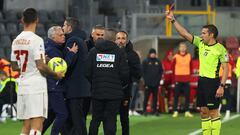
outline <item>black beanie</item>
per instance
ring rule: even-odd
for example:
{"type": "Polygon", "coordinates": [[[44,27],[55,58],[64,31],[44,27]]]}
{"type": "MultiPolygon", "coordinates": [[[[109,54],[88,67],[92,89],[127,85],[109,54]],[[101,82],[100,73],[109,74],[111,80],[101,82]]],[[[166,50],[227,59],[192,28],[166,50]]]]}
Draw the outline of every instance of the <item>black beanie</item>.
{"type": "Polygon", "coordinates": [[[153,48],[152,48],[149,50],[149,54],[154,53],[156,54],[156,50],[153,48]]]}

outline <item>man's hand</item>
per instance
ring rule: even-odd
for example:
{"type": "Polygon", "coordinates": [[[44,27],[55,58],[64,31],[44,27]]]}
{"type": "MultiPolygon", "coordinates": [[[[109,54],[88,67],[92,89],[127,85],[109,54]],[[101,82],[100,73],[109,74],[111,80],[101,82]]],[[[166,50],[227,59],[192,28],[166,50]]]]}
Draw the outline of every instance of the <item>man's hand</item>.
{"type": "Polygon", "coordinates": [[[47,64],[50,60],[50,59],[47,54],[46,56],[45,54],[45,59],[47,64]]]}
{"type": "Polygon", "coordinates": [[[77,53],[78,51],[78,46],[75,42],[72,47],[72,48],[67,47],[70,52],[77,53]]]}
{"type": "Polygon", "coordinates": [[[216,96],[218,98],[222,97],[224,94],[224,88],[220,86],[217,90],[216,93],[215,97],[216,96]]]}
{"type": "Polygon", "coordinates": [[[172,11],[166,11],[165,14],[167,18],[171,21],[175,20],[175,19],[174,15],[172,11]]]}

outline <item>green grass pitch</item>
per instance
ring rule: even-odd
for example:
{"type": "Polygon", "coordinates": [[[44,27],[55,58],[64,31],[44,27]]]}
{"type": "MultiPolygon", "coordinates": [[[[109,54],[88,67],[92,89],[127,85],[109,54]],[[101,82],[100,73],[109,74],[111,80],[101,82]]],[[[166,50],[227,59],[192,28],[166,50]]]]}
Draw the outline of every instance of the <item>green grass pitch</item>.
{"type": "MultiPolygon", "coordinates": [[[[130,134],[133,135],[187,135],[192,132],[199,129],[200,127],[200,120],[199,115],[195,114],[195,117],[191,118],[186,118],[182,115],[181,115],[177,118],[172,118],[171,115],[167,114],[163,114],[158,117],[154,116],[150,116],[146,117],[142,116],[131,116],[130,119],[130,134]]],[[[21,128],[22,124],[21,122],[13,122],[10,120],[8,120],[7,123],[0,123],[0,135],[19,135],[20,133],[21,128]]],[[[227,122],[222,125],[222,130],[221,134],[224,135],[240,135],[239,125],[240,121],[240,117],[236,118],[227,122]]],[[[121,127],[118,119],[117,135],[121,135],[121,127]]],[[[103,135],[102,125],[99,131],[101,135],[103,135]]],[[[90,117],[88,117],[88,124],[89,126],[90,117]]],[[[51,134],[50,133],[49,129],[46,135],[47,135],[51,134]]]]}

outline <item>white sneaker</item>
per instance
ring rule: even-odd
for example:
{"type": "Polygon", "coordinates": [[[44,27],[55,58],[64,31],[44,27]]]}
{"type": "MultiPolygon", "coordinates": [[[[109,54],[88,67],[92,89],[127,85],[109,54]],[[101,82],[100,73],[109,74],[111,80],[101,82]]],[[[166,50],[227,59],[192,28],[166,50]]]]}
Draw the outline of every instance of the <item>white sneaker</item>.
{"type": "Polygon", "coordinates": [[[175,110],[172,116],[174,118],[178,117],[178,112],[176,111],[175,110]]]}
{"type": "Polygon", "coordinates": [[[133,114],[133,112],[131,111],[129,111],[129,116],[132,116],[133,114]]]}
{"type": "Polygon", "coordinates": [[[17,119],[18,118],[14,117],[13,116],[12,121],[17,121],[17,119]]]}
{"type": "Polygon", "coordinates": [[[6,118],[0,118],[0,123],[6,123],[6,118]]]}
{"type": "Polygon", "coordinates": [[[140,116],[140,114],[138,112],[134,111],[131,113],[135,116],[140,116]]]}
{"type": "Polygon", "coordinates": [[[188,111],[185,112],[185,117],[193,117],[193,115],[188,111]]]}
{"type": "Polygon", "coordinates": [[[224,118],[222,119],[224,120],[228,120],[230,117],[230,112],[231,111],[227,110],[224,118]]]}

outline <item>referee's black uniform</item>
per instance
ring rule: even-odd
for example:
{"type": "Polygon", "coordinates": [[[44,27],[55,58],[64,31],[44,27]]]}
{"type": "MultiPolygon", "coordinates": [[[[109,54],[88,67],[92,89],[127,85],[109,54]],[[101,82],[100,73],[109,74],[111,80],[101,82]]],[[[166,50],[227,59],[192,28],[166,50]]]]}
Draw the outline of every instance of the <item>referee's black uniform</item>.
{"type": "Polygon", "coordinates": [[[101,41],[97,41],[95,48],[91,49],[89,53],[87,64],[86,73],[87,79],[91,82],[92,94],[92,119],[90,125],[89,131],[89,135],[98,135],[98,129],[101,122],[103,122],[104,134],[107,135],[116,135],[116,121],[117,115],[123,94],[123,87],[127,84],[129,76],[129,71],[127,61],[123,51],[112,41],[103,40],[101,41]]]}

